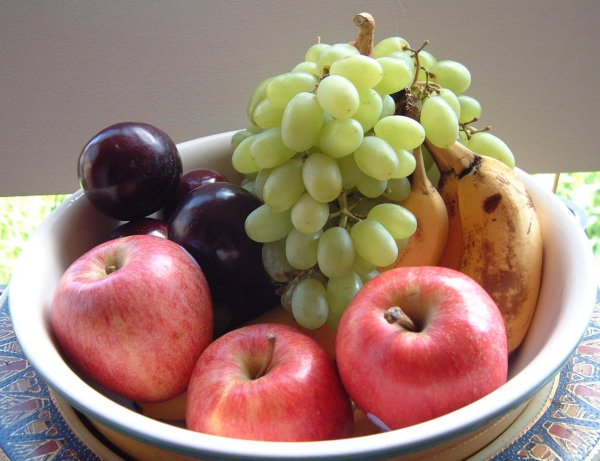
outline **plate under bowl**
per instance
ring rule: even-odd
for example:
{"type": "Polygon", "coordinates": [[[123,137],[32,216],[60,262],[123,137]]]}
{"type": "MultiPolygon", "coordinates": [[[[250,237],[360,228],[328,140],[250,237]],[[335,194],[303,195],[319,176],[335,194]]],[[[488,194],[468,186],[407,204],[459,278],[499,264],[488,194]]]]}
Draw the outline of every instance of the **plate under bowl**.
{"type": "MultiPolygon", "coordinates": [[[[119,223],[96,212],[80,189],[48,217],[29,241],[17,262],[10,285],[11,315],[16,335],[26,355],[43,379],[70,404],[110,431],[180,454],[209,459],[362,459],[369,460],[437,451],[470,437],[518,412],[558,371],[573,351],[584,333],[593,309],[596,293],[593,256],[589,242],[572,213],[553,194],[540,188],[526,173],[519,171],[528,188],[541,219],[544,242],[544,273],[536,312],[526,339],[511,359],[508,382],[482,399],[449,414],[420,424],[394,431],[343,440],[301,443],[274,443],[224,438],[190,431],[139,414],[100,393],[74,373],[59,352],[53,339],[47,317],[54,291],[60,277],[69,264],[85,251],[101,241],[119,223]]],[[[230,142],[233,131],[178,144],[185,170],[202,167],[217,169],[233,180],[241,178],[232,170],[230,142]]]]}

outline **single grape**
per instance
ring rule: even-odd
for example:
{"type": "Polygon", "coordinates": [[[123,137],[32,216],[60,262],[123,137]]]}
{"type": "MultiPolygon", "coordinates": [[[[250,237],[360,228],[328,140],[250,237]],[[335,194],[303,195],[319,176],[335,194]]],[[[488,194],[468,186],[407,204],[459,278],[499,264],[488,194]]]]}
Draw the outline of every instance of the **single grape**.
{"type": "Polygon", "coordinates": [[[326,298],[326,289],[322,283],[314,278],[309,277],[302,280],[297,284],[293,291],[291,305],[291,309],[295,320],[303,327],[309,329],[316,329],[324,325],[328,318],[329,310],[326,298]]]}
{"type": "Polygon", "coordinates": [[[386,56],[377,59],[383,68],[383,76],[381,81],[374,89],[381,94],[393,94],[407,87],[412,83],[414,70],[414,65],[413,65],[405,60],[396,57],[386,56]]]}
{"type": "Polygon", "coordinates": [[[494,158],[504,163],[511,168],[515,168],[515,159],[511,150],[505,142],[491,133],[487,132],[478,132],[473,134],[469,140],[465,142],[466,146],[477,154],[489,156],[494,158]]]}
{"type": "Polygon", "coordinates": [[[305,191],[304,183],[302,177],[302,173],[303,163],[297,159],[291,159],[272,170],[264,184],[262,192],[263,201],[274,211],[285,211],[291,208],[305,191]]]}
{"type": "Polygon", "coordinates": [[[412,236],[417,228],[417,220],[413,213],[401,205],[390,203],[382,203],[373,207],[368,213],[367,218],[375,220],[382,224],[394,239],[403,239],[412,236]]]}
{"type": "Polygon", "coordinates": [[[366,218],[353,225],[351,229],[351,236],[357,253],[363,258],[372,264],[377,267],[387,267],[394,263],[398,255],[398,247],[393,237],[382,224],[375,220],[366,218]]]}
{"type": "Polygon", "coordinates": [[[342,187],[347,190],[349,190],[356,186],[360,181],[363,175],[361,171],[358,167],[354,159],[354,155],[348,155],[337,160],[338,165],[342,176],[342,187]]]}
{"type": "Polygon", "coordinates": [[[314,199],[309,193],[305,192],[301,196],[291,209],[291,220],[295,228],[299,231],[307,234],[319,231],[324,227],[329,217],[329,207],[327,203],[320,202],[314,199]]]}
{"type": "Polygon", "coordinates": [[[445,100],[437,95],[426,99],[423,103],[421,111],[420,122],[424,129],[427,139],[438,147],[444,148],[452,145],[458,139],[458,119],[455,112],[445,100]]]}
{"type": "Polygon", "coordinates": [[[316,200],[320,202],[326,203],[336,199],[342,191],[342,178],[340,169],[335,159],[323,153],[317,152],[312,154],[305,160],[302,171],[302,175],[305,187],[309,194],[316,200]]]}
{"type": "Polygon", "coordinates": [[[292,72],[303,72],[308,73],[314,75],[319,78],[320,74],[318,66],[316,62],[308,61],[304,61],[295,66],[292,70],[292,72]]]}
{"type": "Polygon", "coordinates": [[[316,43],[308,48],[305,54],[304,60],[308,62],[318,63],[319,60],[324,51],[331,47],[330,45],[323,43],[316,43]]]}
{"type": "Polygon", "coordinates": [[[352,82],[359,91],[369,89],[375,87],[381,80],[383,76],[383,70],[381,64],[376,60],[370,57],[362,55],[353,55],[336,60],[331,64],[329,74],[332,75],[339,75],[345,77],[352,82]]]}
{"type": "Polygon", "coordinates": [[[262,243],[270,242],[282,239],[290,232],[293,227],[290,215],[290,211],[278,212],[271,210],[266,204],[262,204],[248,215],[245,221],[245,230],[248,236],[254,241],[262,243]]]}
{"type": "Polygon", "coordinates": [[[395,202],[401,202],[407,199],[411,192],[411,185],[409,180],[406,176],[402,178],[393,178],[387,181],[387,187],[383,195],[385,198],[395,202]]]}
{"type": "Polygon", "coordinates": [[[360,53],[354,45],[346,43],[338,43],[322,49],[317,63],[320,75],[324,75],[328,73],[331,66],[335,61],[348,56],[359,55],[360,53]]]}
{"type": "Polygon", "coordinates": [[[387,94],[387,95],[382,96],[382,108],[380,116],[380,118],[382,118],[393,115],[396,111],[396,104],[393,97],[391,95],[387,94]]]}
{"type": "Polygon", "coordinates": [[[460,106],[460,116],[459,121],[461,124],[465,124],[473,122],[481,117],[482,109],[481,105],[478,100],[470,96],[466,95],[459,95],[458,98],[460,106]]]}
{"type": "Polygon", "coordinates": [[[412,152],[403,149],[401,150],[395,150],[398,160],[398,164],[397,168],[392,175],[392,179],[404,178],[408,176],[413,173],[416,167],[416,160],[412,152]]]}
{"type": "Polygon", "coordinates": [[[273,168],[282,164],[294,156],[296,151],[287,147],[282,140],[280,128],[272,128],[256,135],[250,147],[250,154],[256,164],[261,168],[273,168]]]}
{"type": "Polygon", "coordinates": [[[232,156],[232,165],[237,172],[244,174],[256,173],[260,170],[260,166],[256,164],[253,157],[252,157],[250,148],[255,139],[256,134],[251,136],[247,137],[240,142],[234,150],[232,156]]]}
{"type": "Polygon", "coordinates": [[[313,91],[318,82],[317,77],[313,74],[301,72],[288,72],[277,76],[271,79],[266,88],[266,96],[274,106],[284,109],[295,95],[302,92],[309,92],[313,91]]]}
{"type": "Polygon", "coordinates": [[[281,283],[290,282],[290,274],[294,272],[295,268],[290,265],[286,256],[286,239],[282,239],[271,242],[264,243],[262,246],[262,254],[261,252],[263,266],[270,277],[273,281],[281,283]]]}
{"type": "Polygon", "coordinates": [[[383,139],[375,136],[366,136],[361,145],[354,153],[354,158],[358,166],[363,173],[380,181],[390,179],[398,167],[398,158],[396,153],[392,147],[383,139]]]}
{"type": "Polygon", "coordinates": [[[359,107],[360,100],[358,91],[354,85],[346,78],[338,75],[330,75],[322,80],[319,85],[316,92],[316,96],[321,107],[328,113],[335,118],[345,118],[352,117],[359,107]]]}
{"type": "Polygon", "coordinates": [[[319,148],[325,153],[335,158],[340,158],[351,154],[355,149],[359,147],[363,140],[364,136],[363,128],[359,122],[353,118],[346,118],[344,119],[333,119],[324,125],[319,136],[318,143],[319,148]]]}
{"type": "Polygon", "coordinates": [[[248,101],[246,109],[247,116],[251,123],[255,123],[253,117],[254,112],[257,105],[267,97],[266,89],[269,83],[272,79],[272,76],[261,81],[255,88],[248,101]]]}
{"type": "Polygon", "coordinates": [[[323,111],[314,93],[302,92],[294,96],[284,110],[281,126],[281,136],[284,144],[290,149],[297,151],[304,151],[316,144],[323,125],[323,111]]]}
{"type": "Polygon", "coordinates": [[[328,280],[326,288],[326,297],[329,308],[330,315],[341,316],[357,293],[359,292],[363,285],[362,279],[361,279],[359,274],[353,271],[348,272],[348,273],[338,277],[333,277],[328,280]]]}
{"type": "Polygon", "coordinates": [[[274,128],[281,126],[284,110],[281,108],[274,105],[269,99],[266,98],[259,102],[254,109],[252,116],[255,124],[264,129],[274,128]]]}
{"type": "Polygon", "coordinates": [[[442,88],[439,93],[439,97],[443,98],[452,108],[456,114],[457,118],[460,118],[461,108],[459,100],[456,94],[447,88],[442,88]]]}
{"type": "Polygon", "coordinates": [[[367,89],[359,92],[359,104],[358,108],[352,117],[359,122],[362,127],[363,132],[367,132],[371,130],[377,121],[380,119],[383,108],[383,104],[381,95],[373,89],[367,89]]]}
{"type": "Polygon", "coordinates": [[[375,124],[374,129],[375,134],[389,143],[394,149],[411,150],[419,146],[424,142],[425,136],[425,130],[419,122],[407,116],[395,115],[382,118],[375,124]]]}
{"type": "Polygon", "coordinates": [[[467,67],[460,63],[452,60],[442,60],[436,62],[431,68],[430,70],[433,75],[433,81],[446,88],[452,91],[457,95],[464,93],[469,87],[471,83],[471,74],[467,67]]]}
{"type": "Polygon", "coordinates": [[[410,49],[410,44],[404,39],[400,37],[394,36],[392,37],[388,37],[382,40],[375,45],[374,50],[374,54],[376,58],[384,57],[396,52],[400,52],[405,51],[410,49]]]}
{"type": "Polygon", "coordinates": [[[299,270],[306,270],[311,268],[317,264],[317,250],[322,233],[321,231],[313,233],[307,234],[300,232],[296,229],[292,229],[287,236],[285,242],[285,255],[290,265],[299,270]]]}
{"type": "Polygon", "coordinates": [[[269,176],[273,169],[262,169],[258,171],[255,177],[254,184],[254,192],[257,197],[261,200],[263,200],[263,193],[264,185],[269,176]]]}
{"type": "Polygon", "coordinates": [[[378,180],[368,175],[364,174],[360,178],[359,182],[356,185],[357,190],[366,197],[371,198],[376,198],[382,195],[386,191],[388,180],[378,180]]]}
{"type": "Polygon", "coordinates": [[[350,271],[354,262],[355,254],[356,254],[353,242],[349,232],[345,228],[336,226],[327,229],[322,235],[318,243],[317,260],[320,271],[328,278],[344,275],[350,271]]]}

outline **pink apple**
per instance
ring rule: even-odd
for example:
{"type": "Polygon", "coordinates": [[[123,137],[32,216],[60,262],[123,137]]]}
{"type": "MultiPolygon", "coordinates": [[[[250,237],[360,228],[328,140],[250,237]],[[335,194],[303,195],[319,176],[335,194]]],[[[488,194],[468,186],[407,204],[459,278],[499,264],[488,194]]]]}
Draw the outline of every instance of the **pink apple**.
{"type": "Polygon", "coordinates": [[[212,339],[213,329],[213,310],[210,290],[202,271],[193,258],[179,245],[162,237],[143,235],[135,235],[108,241],[93,248],[79,258],[67,268],[57,287],[50,310],[51,325],[57,341],[70,363],[83,374],[110,391],[129,399],[144,402],[158,402],[172,398],[185,390],[197,359],[212,339]]]}
{"type": "Polygon", "coordinates": [[[359,408],[375,416],[392,429],[408,426],[440,416],[462,407],[490,393],[506,381],[508,364],[507,338],[503,319],[495,303],[480,285],[462,273],[442,267],[410,267],[394,269],[384,272],[365,285],[346,310],[339,323],[336,342],[337,362],[342,381],[346,389],[359,408]]]}
{"type": "Polygon", "coordinates": [[[312,339],[290,326],[278,324],[266,323],[246,326],[232,331],[215,340],[200,357],[189,384],[186,418],[188,428],[195,431],[236,438],[269,441],[314,441],[347,437],[352,434],[353,416],[351,403],[341,383],[334,363],[325,350],[312,339]]]}

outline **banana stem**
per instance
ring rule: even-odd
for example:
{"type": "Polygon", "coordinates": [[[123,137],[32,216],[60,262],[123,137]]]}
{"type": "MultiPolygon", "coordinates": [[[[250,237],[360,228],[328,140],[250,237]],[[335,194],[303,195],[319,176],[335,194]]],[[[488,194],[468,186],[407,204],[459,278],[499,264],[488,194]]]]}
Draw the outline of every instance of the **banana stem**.
{"type": "Polygon", "coordinates": [[[413,150],[413,154],[415,158],[416,162],[415,170],[413,174],[412,183],[412,191],[415,192],[422,191],[426,191],[433,187],[427,176],[427,173],[422,153],[420,146],[419,146],[413,150]]]}
{"type": "Polygon", "coordinates": [[[359,27],[359,32],[357,38],[354,42],[354,46],[358,49],[361,54],[366,56],[373,57],[374,55],[374,38],[375,20],[371,14],[364,12],[354,16],[353,21],[356,26],[359,27]]]}
{"type": "Polygon", "coordinates": [[[441,148],[434,145],[426,139],[425,144],[428,150],[431,154],[438,167],[449,166],[460,178],[471,171],[479,161],[480,157],[458,141],[451,146],[446,148],[441,148]]]}

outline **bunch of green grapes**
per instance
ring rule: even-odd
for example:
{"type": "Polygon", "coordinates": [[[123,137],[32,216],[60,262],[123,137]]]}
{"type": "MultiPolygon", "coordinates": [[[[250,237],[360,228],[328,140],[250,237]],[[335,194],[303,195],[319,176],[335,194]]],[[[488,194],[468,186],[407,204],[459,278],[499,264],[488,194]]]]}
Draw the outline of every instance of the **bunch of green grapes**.
{"type": "Polygon", "coordinates": [[[411,192],[409,177],[415,168],[414,149],[421,148],[425,139],[441,147],[451,146],[457,139],[473,143],[481,133],[464,128],[480,116],[481,108],[476,99],[463,95],[470,85],[471,77],[467,68],[456,61],[438,61],[423,49],[413,50],[407,41],[399,37],[391,37],[377,43],[371,56],[362,55],[352,43],[314,44],[306,52],[304,60],[289,72],[266,79],[256,87],[247,105],[248,128],[234,135],[232,163],[235,169],[245,175],[244,186],[265,203],[247,217],[246,230],[249,237],[263,244],[263,264],[272,279],[282,285],[282,305],[291,310],[297,322],[307,328],[318,328],[328,321],[334,327],[349,303],[365,282],[393,264],[417,226],[415,216],[400,204],[411,192]]]}

